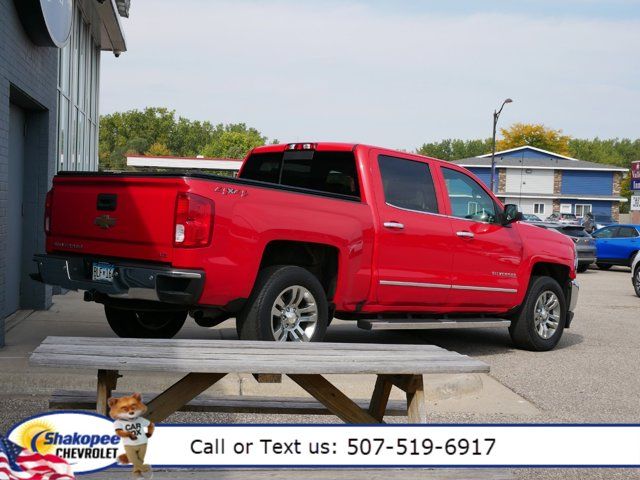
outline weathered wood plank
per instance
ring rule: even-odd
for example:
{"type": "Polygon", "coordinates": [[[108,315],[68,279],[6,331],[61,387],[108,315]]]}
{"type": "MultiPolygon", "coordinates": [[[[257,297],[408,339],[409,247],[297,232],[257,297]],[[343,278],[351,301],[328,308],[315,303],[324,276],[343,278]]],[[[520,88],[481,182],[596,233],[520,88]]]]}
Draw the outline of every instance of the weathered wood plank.
{"type": "Polygon", "coordinates": [[[99,369],[97,375],[97,392],[96,409],[97,413],[104,415],[108,415],[108,400],[111,396],[112,392],[117,387],[118,371],[106,370],[99,369]]]}
{"type": "Polygon", "coordinates": [[[179,409],[188,402],[210,387],[225,376],[227,374],[221,373],[208,374],[206,373],[190,373],[149,402],[146,417],[153,422],[160,422],[179,409]]]}
{"type": "Polygon", "coordinates": [[[307,343],[302,344],[294,343],[281,344],[276,342],[272,342],[237,340],[228,340],[174,339],[133,339],[106,337],[81,337],[49,336],[41,343],[45,344],[74,345],[79,343],[118,346],[134,345],[145,346],[193,348],[242,348],[251,347],[252,350],[261,349],[271,350],[284,348],[294,350],[345,350],[349,351],[360,350],[368,350],[391,351],[400,350],[404,351],[413,350],[422,352],[426,350],[445,350],[440,347],[430,344],[386,344],[364,343],[333,343],[329,342],[307,343]]]}
{"type": "MultiPolygon", "coordinates": [[[[181,407],[178,411],[191,412],[249,413],[265,414],[330,415],[334,414],[314,398],[291,397],[255,396],[232,396],[226,395],[219,397],[200,395],[181,407]]],[[[96,406],[95,393],[87,391],[57,391],[49,398],[49,409],[80,409],[93,410],[96,406]]],[[[388,401],[385,416],[406,416],[406,401],[388,401]]],[[[354,401],[361,409],[368,409],[369,400],[359,399],[354,401]]],[[[143,393],[144,398],[155,398],[158,393],[143,393]]]]}
{"type": "Polygon", "coordinates": [[[383,423],[377,420],[366,411],[356,404],[321,375],[289,375],[290,378],[311,395],[324,405],[334,414],[347,423],[383,423]]]}
{"type": "MultiPolygon", "coordinates": [[[[206,358],[217,355],[222,355],[226,357],[242,355],[247,358],[257,357],[259,358],[276,356],[281,357],[298,357],[303,353],[299,350],[278,350],[260,349],[254,350],[250,348],[234,349],[205,348],[199,349],[185,349],[178,347],[138,346],[131,345],[119,346],[116,351],[112,345],[86,345],[81,343],[74,345],[43,344],[35,349],[39,353],[56,353],[89,354],[112,356],[116,355],[135,356],[146,356],[150,357],[164,355],[189,358],[206,358]]],[[[380,352],[373,350],[357,350],[352,352],[344,351],[319,351],[313,350],[305,353],[305,358],[333,358],[340,360],[347,358],[359,359],[364,358],[385,358],[389,356],[410,360],[424,358],[469,358],[454,351],[440,350],[432,350],[423,352],[407,351],[380,352]]]]}
{"type": "MultiPolygon", "coordinates": [[[[388,480],[394,478],[405,480],[513,480],[517,477],[508,469],[464,469],[460,468],[446,469],[416,468],[355,468],[325,469],[302,469],[298,468],[288,469],[275,468],[267,469],[262,468],[258,469],[241,468],[231,469],[197,469],[177,470],[154,469],[154,478],[158,480],[199,480],[213,478],[228,480],[297,480],[301,479],[316,480],[334,480],[338,478],[343,478],[351,480],[388,480]]],[[[83,479],[90,480],[122,480],[123,476],[121,469],[111,469],[94,474],[83,475],[83,479]]]]}
{"type": "Polygon", "coordinates": [[[477,361],[469,357],[451,352],[444,353],[432,352],[421,354],[405,354],[398,352],[391,354],[381,355],[374,352],[360,352],[356,354],[345,354],[338,356],[299,352],[294,355],[263,354],[254,352],[239,352],[214,350],[207,352],[201,352],[183,351],[179,349],[142,348],[138,349],[129,347],[120,349],[115,353],[111,347],[95,347],[79,346],[75,348],[63,348],[44,346],[36,349],[34,353],[45,355],[49,354],[53,356],[62,354],[69,355],[84,355],[96,357],[161,358],[188,359],[194,360],[209,359],[213,360],[219,358],[234,359],[241,358],[249,362],[256,362],[286,360],[293,360],[303,358],[310,361],[319,360],[330,362],[342,363],[346,361],[352,361],[373,360],[383,362],[389,359],[400,361],[419,361],[423,360],[436,361],[457,361],[464,360],[477,361]]]}
{"type": "Polygon", "coordinates": [[[127,371],[145,370],[150,371],[185,373],[195,372],[206,373],[250,373],[267,370],[276,374],[391,374],[463,373],[480,373],[489,371],[489,366],[483,362],[463,357],[459,359],[436,361],[430,359],[416,360],[412,362],[398,361],[394,358],[374,359],[370,362],[339,362],[326,359],[316,362],[308,362],[305,355],[301,355],[297,362],[275,358],[263,358],[259,367],[253,368],[247,365],[247,359],[218,359],[214,361],[181,359],[178,363],[175,359],[167,358],[123,357],[112,357],[89,355],[56,354],[40,353],[36,351],[30,356],[30,363],[37,366],[85,369],[101,369],[127,371]]]}
{"type": "Polygon", "coordinates": [[[374,418],[380,422],[382,422],[388,407],[389,396],[391,391],[392,385],[384,376],[378,375],[376,381],[374,389],[369,406],[368,411],[374,418]]]}

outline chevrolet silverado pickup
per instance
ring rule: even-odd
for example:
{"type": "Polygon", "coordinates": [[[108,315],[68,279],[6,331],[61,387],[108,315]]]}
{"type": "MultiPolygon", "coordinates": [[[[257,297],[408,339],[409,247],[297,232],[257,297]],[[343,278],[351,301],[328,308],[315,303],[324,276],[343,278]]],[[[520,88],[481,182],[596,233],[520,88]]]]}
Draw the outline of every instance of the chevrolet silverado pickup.
{"type": "Polygon", "coordinates": [[[59,173],[47,197],[45,210],[46,254],[34,255],[38,270],[32,277],[47,284],[84,291],[85,300],[103,304],[108,323],[119,337],[172,337],[180,330],[189,314],[199,325],[209,327],[234,316],[239,338],[278,341],[321,341],[332,319],[354,320],[364,329],[412,329],[508,326],[514,344],[530,350],[552,350],[571,321],[578,296],[576,247],[568,237],[524,223],[515,205],[504,205],[470,172],[451,163],[418,155],[359,144],[323,143],[296,143],[255,148],[247,155],[237,178],[194,173],[59,173]]]}

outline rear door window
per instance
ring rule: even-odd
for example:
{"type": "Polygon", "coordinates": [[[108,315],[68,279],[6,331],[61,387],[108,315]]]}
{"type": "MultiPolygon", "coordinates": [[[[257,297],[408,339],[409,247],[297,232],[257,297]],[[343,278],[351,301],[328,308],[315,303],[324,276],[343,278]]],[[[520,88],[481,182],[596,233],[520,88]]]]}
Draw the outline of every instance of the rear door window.
{"type": "Polygon", "coordinates": [[[631,238],[638,237],[638,233],[636,229],[632,227],[628,227],[622,226],[624,227],[619,227],[619,230],[617,236],[621,238],[631,238]]]}
{"type": "Polygon", "coordinates": [[[379,155],[378,161],[382,179],[385,198],[386,203],[392,206],[420,212],[435,213],[439,212],[434,184],[428,163],[384,155],[379,155]]]}
{"type": "Polygon", "coordinates": [[[248,158],[242,171],[241,178],[296,187],[323,192],[344,195],[360,199],[360,192],[354,154],[350,151],[342,152],[303,150],[281,152],[254,154],[248,158]]]}

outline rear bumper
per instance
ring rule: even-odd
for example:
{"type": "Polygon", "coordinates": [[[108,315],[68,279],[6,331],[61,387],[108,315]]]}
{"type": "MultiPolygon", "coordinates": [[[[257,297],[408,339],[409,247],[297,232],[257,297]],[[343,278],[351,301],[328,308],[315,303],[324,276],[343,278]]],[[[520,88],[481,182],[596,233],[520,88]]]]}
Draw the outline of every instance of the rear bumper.
{"type": "Polygon", "coordinates": [[[93,281],[91,275],[93,261],[104,260],[97,258],[89,258],[81,256],[47,255],[35,255],[33,259],[37,263],[38,273],[33,278],[46,284],[54,285],[73,290],[82,290],[107,295],[113,298],[151,301],[184,305],[195,305],[201,295],[205,280],[204,272],[196,270],[187,270],[110,260],[106,261],[114,266],[113,282],[93,281]]]}
{"type": "Polygon", "coordinates": [[[575,250],[577,250],[578,260],[580,264],[588,264],[595,263],[596,259],[596,248],[592,247],[579,247],[575,250]]]}

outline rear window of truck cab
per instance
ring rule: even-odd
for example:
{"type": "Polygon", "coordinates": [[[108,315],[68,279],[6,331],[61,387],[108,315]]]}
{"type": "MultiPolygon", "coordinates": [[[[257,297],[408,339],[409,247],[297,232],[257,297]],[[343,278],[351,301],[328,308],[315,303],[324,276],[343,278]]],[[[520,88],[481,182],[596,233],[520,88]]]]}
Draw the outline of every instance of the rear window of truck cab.
{"type": "Polygon", "coordinates": [[[295,150],[293,151],[257,153],[249,156],[244,165],[240,177],[246,179],[301,188],[321,192],[343,195],[355,198],[360,198],[359,185],[354,154],[350,151],[331,151],[295,150]]]}

